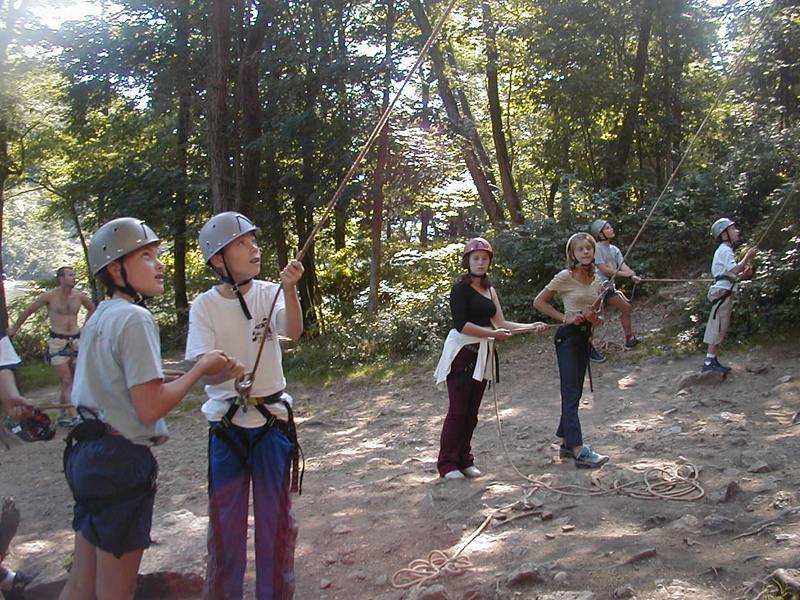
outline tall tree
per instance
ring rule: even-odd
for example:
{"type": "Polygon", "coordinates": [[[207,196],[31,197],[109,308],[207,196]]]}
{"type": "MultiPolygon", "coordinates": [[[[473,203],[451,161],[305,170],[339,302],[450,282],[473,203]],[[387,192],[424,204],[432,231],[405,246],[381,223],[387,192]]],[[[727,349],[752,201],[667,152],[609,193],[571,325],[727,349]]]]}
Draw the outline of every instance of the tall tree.
{"type": "MultiPolygon", "coordinates": [[[[3,215],[4,211],[6,184],[10,175],[20,170],[20,165],[14,165],[9,152],[9,146],[12,140],[11,117],[10,111],[11,101],[9,90],[7,86],[9,77],[8,52],[12,38],[15,37],[18,18],[25,1],[21,0],[17,5],[14,0],[0,0],[0,48],[0,272],[2,272],[3,215]]],[[[0,279],[0,326],[5,330],[8,325],[8,317],[4,285],[0,279]]]]}
{"type": "MultiPolygon", "coordinates": [[[[655,0],[642,0],[635,60],[632,80],[621,126],[617,136],[616,145],[608,170],[606,180],[606,186],[612,189],[620,187],[626,180],[626,166],[632,143],[637,120],[644,82],[648,57],[648,49],[651,33],[655,0]]],[[[619,202],[615,202],[611,212],[619,212],[622,207],[619,202]]]]}
{"type": "MultiPolygon", "coordinates": [[[[380,267],[382,251],[381,237],[383,228],[384,186],[386,168],[389,150],[389,123],[387,122],[379,133],[376,164],[373,173],[373,179],[371,191],[372,203],[370,271],[368,307],[368,313],[372,316],[377,315],[379,304],[380,267]]],[[[384,71],[382,113],[389,107],[392,82],[392,69],[393,59],[392,52],[395,12],[393,0],[386,0],[385,41],[383,64],[384,71]]]]}
{"type": "Polygon", "coordinates": [[[209,21],[210,36],[208,70],[208,98],[207,105],[209,160],[209,184],[212,212],[216,213],[233,209],[235,202],[233,196],[233,177],[230,150],[228,94],[228,73],[230,68],[231,20],[231,0],[212,0],[209,21]]]}
{"type": "Polygon", "coordinates": [[[173,223],[174,239],[173,252],[174,258],[173,282],[175,293],[175,307],[179,326],[184,329],[188,324],[188,312],[189,308],[186,285],[186,256],[188,176],[188,155],[190,116],[192,92],[191,83],[188,72],[190,61],[189,32],[189,18],[190,4],[189,0],[175,0],[175,53],[176,73],[175,88],[178,98],[178,109],[176,135],[176,162],[178,177],[174,198],[174,219],[173,223]]]}
{"type": "Polygon", "coordinates": [[[521,204],[514,180],[503,124],[499,93],[498,76],[498,54],[496,36],[496,26],[492,11],[490,0],[482,0],[483,26],[486,42],[486,71],[488,103],[495,151],[502,187],[503,195],[512,223],[521,224],[524,220],[521,204]]]}
{"type": "MultiPolygon", "coordinates": [[[[494,195],[489,178],[479,156],[472,145],[469,132],[464,128],[464,118],[460,111],[452,88],[445,72],[445,61],[438,44],[434,43],[430,49],[430,56],[437,82],[439,94],[451,125],[455,131],[456,135],[467,142],[459,144],[467,168],[471,176],[484,209],[490,222],[496,224],[504,221],[504,215],[502,209],[494,195]]],[[[432,27],[425,10],[420,0],[410,0],[410,5],[417,24],[423,35],[426,40],[432,34],[432,27]]]]}

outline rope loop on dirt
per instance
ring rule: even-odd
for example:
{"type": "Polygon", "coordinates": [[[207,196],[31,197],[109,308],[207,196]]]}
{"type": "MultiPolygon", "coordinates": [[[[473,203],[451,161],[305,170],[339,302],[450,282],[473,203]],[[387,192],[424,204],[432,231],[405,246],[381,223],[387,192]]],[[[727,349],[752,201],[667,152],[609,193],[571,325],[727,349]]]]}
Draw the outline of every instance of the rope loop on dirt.
{"type": "Polygon", "coordinates": [[[469,559],[456,553],[452,557],[442,550],[432,550],[426,559],[416,559],[410,563],[407,568],[400,569],[393,574],[391,580],[392,587],[396,589],[405,589],[421,585],[437,577],[444,572],[453,575],[458,575],[473,567],[469,559]]]}

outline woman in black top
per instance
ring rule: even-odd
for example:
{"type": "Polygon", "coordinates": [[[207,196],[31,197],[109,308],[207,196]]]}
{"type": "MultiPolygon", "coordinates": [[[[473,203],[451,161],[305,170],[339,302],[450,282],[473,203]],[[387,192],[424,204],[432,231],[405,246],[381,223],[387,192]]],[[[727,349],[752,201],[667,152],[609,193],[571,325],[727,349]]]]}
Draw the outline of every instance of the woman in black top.
{"type": "Polygon", "coordinates": [[[451,290],[450,299],[453,328],[448,336],[440,365],[453,356],[446,379],[449,399],[449,408],[444,422],[440,440],[440,449],[437,465],[440,476],[450,479],[481,476],[481,472],[475,465],[471,449],[471,438],[477,423],[478,411],[492,365],[485,365],[485,377],[479,380],[473,378],[481,342],[485,339],[505,340],[515,334],[545,331],[546,325],[540,322],[529,324],[512,322],[505,319],[496,293],[487,276],[493,257],[493,250],[490,243],[483,238],[474,238],[467,243],[462,258],[462,266],[467,270],[451,290]]]}

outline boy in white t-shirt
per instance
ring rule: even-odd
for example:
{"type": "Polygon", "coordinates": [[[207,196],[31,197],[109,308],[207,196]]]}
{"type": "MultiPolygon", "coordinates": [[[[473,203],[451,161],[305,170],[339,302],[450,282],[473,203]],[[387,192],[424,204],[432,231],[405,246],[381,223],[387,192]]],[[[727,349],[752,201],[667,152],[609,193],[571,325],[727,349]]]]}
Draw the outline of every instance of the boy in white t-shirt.
{"type": "Polygon", "coordinates": [[[611,223],[603,219],[596,219],[591,226],[591,232],[597,243],[597,249],[595,255],[595,263],[601,283],[609,282],[605,294],[605,303],[618,310],[625,337],[624,346],[628,349],[632,349],[642,341],[633,334],[631,303],[623,293],[615,288],[611,277],[629,277],[637,284],[640,280],[639,275],[624,262],[623,254],[617,246],[610,244],[615,237],[615,231],[611,223]]]}
{"type": "Polygon", "coordinates": [[[738,280],[751,278],[753,274],[751,262],[756,252],[756,247],[750,248],[741,261],[737,262],[734,251],[739,244],[741,234],[734,221],[726,218],[720,218],[711,227],[711,235],[719,244],[713,258],[711,271],[715,281],[710,287],[707,297],[711,303],[711,313],[707,322],[703,341],[708,345],[707,354],[701,371],[713,371],[727,374],[732,369],[719,363],[717,356],[717,351],[727,332],[731,317],[735,287],[738,280]]]}
{"type": "Polygon", "coordinates": [[[200,231],[200,245],[207,263],[223,281],[195,299],[191,306],[186,353],[187,360],[196,360],[211,349],[218,348],[242,362],[251,374],[252,385],[247,405],[239,406],[234,380],[209,377],[205,380],[208,399],[201,408],[210,425],[208,455],[209,526],[207,571],[204,594],[205,599],[237,600],[242,598],[246,559],[249,495],[252,481],[255,526],[256,600],[291,598],[294,590],[294,551],[297,529],[291,509],[289,482],[297,483],[297,444],[294,430],[290,396],[284,392],[285,384],[278,333],[298,340],[303,330],[301,309],[296,286],[303,274],[302,264],[294,259],[280,274],[281,284],[255,279],[261,269],[260,252],[255,235],[256,227],[246,216],[233,212],[223,212],[212,217],[200,231]],[[266,336],[258,365],[253,373],[263,336],[266,336]],[[274,301],[275,305],[270,322],[266,322],[274,301]]]}

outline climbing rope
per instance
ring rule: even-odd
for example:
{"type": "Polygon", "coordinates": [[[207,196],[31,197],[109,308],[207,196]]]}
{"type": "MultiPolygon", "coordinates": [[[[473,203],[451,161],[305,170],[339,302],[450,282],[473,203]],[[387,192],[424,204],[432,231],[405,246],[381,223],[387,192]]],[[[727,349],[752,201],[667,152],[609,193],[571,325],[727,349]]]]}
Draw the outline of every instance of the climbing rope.
{"type": "MultiPolygon", "coordinates": [[[[642,233],[654,214],[656,209],[670,188],[678,172],[688,157],[701,133],[705,128],[711,116],[716,110],[723,96],[727,91],[731,81],[738,72],[744,59],[748,55],[754,44],[759,37],[768,19],[775,10],[777,3],[773,3],[770,7],[765,10],[759,23],[745,48],[741,51],[728,73],[718,91],[711,106],[695,131],[680,159],[674,168],[661,192],[648,213],[645,219],[623,257],[622,263],[625,264],[642,233]]],[[[615,272],[609,280],[613,284],[618,272],[615,272]]]]}
{"type": "MultiPolygon", "coordinates": [[[[376,124],[325,208],[319,220],[308,236],[295,259],[301,262],[320,230],[325,225],[334,207],[341,197],[349,183],[355,175],[363,160],[378,138],[379,134],[386,125],[393,110],[408,83],[421,65],[439,34],[458,0],[451,0],[433,28],[430,35],[421,49],[416,61],[395,93],[391,101],[385,108],[376,124]]],[[[252,370],[241,379],[236,381],[235,386],[241,401],[246,401],[254,384],[256,372],[260,362],[265,341],[268,336],[262,335],[252,370]]],[[[276,292],[267,315],[266,324],[270,324],[282,285],[276,292]]]]}
{"type": "MultiPolygon", "coordinates": [[[[431,551],[426,559],[416,559],[410,562],[407,567],[398,570],[391,576],[391,586],[396,589],[405,589],[422,585],[444,574],[462,574],[473,567],[469,558],[462,555],[466,548],[485,531],[492,521],[500,515],[516,508],[530,506],[526,501],[537,492],[543,490],[565,496],[584,497],[622,495],[641,500],[654,500],[697,501],[704,497],[705,491],[698,481],[698,470],[693,464],[687,463],[673,468],[657,467],[648,467],[640,481],[621,482],[615,479],[610,486],[603,486],[597,477],[592,477],[592,487],[572,484],[564,485],[553,485],[539,478],[523,473],[516,465],[511,457],[506,443],[500,414],[494,361],[490,360],[492,372],[492,384],[494,409],[497,431],[506,460],[516,474],[525,481],[526,488],[522,500],[517,500],[491,510],[478,528],[451,554],[439,549],[431,551]]],[[[541,510],[527,510],[502,522],[509,522],[519,518],[542,514],[541,510]]]]}

